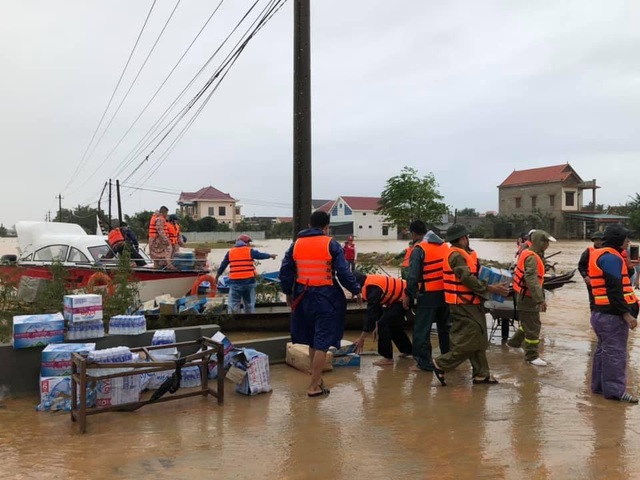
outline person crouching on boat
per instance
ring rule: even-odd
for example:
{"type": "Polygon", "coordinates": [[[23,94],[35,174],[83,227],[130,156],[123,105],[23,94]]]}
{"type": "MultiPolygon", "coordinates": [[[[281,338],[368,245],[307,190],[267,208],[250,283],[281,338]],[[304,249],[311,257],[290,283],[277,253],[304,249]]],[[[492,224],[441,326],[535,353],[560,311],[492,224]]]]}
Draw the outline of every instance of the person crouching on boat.
{"type": "Polygon", "coordinates": [[[244,306],[244,313],[255,313],[256,291],[256,273],[254,264],[254,260],[270,259],[275,259],[277,255],[273,254],[263,253],[250,247],[252,240],[250,236],[243,234],[238,237],[235,245],[225,256],[217,272],[215,279],[216,283],[228,266],[230,266],[229,283],[229,294],[228,313],[239,313],[242,303],[244,306]]]}
{"type": "Polygon", "coordinates": [[[171,264],[172,248],[171,243],[167,234],[167,220],[168,208],[162,205],[158,212],[154,213],[150,221],[148,234],[149,238],[149,248],[151,257],[154,263],[154,268],[162,269],[163,268],[174,268],[171,264]]]}
{"type": "Polygon", "coordinates": [[[321,397],[329,394],[329,390],[324,385],[321,376],[325,363],[327,352],[330,347],[340,348],[346,313],[346,298],[342,286],[354,295],[360,295],[361,288],[349,268],[341,245],[335,240],[328,236],[330,217],[326,212],[316,211],[310,217],[310,228],[301,231],[284,256],[279,274],[282,290],[292,311],[291,320],[291,342],[309,345],[311,377],[307,392],[308,397],[321,397]],[[335,280],[336,274],[340,284],[335,280]]]}
{"type": "MultiPolygon", "coordinates": [[[[119,256],[127,249],[131,260],[135,262],[136,266],[145,266],[146,262],[140,254],[138,240],[134,232],[128,227],[127,223],[122,222],[119,227],[113,228],[108,235],[108,243],[113,253],[119,256]]],[[[111,258],[108,253],[104,258],[111,258]]]]}
{"type": "Polygon", "coordinates": [[[356,353],[361,353],[366,339],[377,327],[378,353],[384,358],[372,363],[377,366],[393,365],[393,344],[395,344],[403,358],[410,357],[412,353],[412,344],[404,329],[407,311],[402,304],[402,300],[407,283],[401,279],[384,275],[373,274],[367,275],[357,271],[353,273],[357,281],[362,287],[362,297],[368,306],[362,333],[356,341],[356,353]]]}

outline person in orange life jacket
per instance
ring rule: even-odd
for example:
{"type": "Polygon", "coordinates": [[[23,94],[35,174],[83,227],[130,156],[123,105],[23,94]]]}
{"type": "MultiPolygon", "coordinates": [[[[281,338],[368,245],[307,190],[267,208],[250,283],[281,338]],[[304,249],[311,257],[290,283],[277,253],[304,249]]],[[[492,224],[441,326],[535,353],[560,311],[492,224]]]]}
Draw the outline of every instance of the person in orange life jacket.
{"type": "Polygon", "coordinates": [[[464,225],[455,224],[447,229],[446,239],[451,245],[443,262],[443,277],[445,292],[445,301],[449,306],[452,323],[450,334],[451,350],[433,360],[434,373],[442,385],[446,385],[445,372],[455,369],[466,360],[470,361],[472,368],[473,384],[492,384],[499,383],[491,375],[486,353],[488,342],[486,319],[481,297],[494,293],[504,296],[508,295],[508,287],[503,284],[488,285],[486,281],[482,281],[477,278],[479,265],[476,252],[470,248],[468,232],[464,225]]]}
{"type": "Polygon", "coordinates": [[[244,313],[255,313],[256,291],[256,285],[254,260],[275,259],[277,255],[273,254],[263,253],[250,247],[252,240],[250,236],[243,234],[238,237],[234,247],[226,254],[217,272],[215,279],[216,282],[229,265],[230,266],[229,285],[229,294],[228,313],[239,313],[241,304],[244,304],[244,313]]]}
{"type": "Polygon", "coordinates": [[[520,326],[514,335],[507,341],[507,345],[513,348],[525,348],[525,360],[534,366],[544,366],[548,365],[539,355],[539,349],[541,325],[540,312],[545,312],[547,307],[543,286],[545,270],[544,253],[548,247],[550,241],[556,241],[553,237],[543,230],[535,230],[531,236],[531,247],[520,254],[513,276],[513,287],[516,297],[516,302],[520,326]]]}
{"type": "Polygon", "coordinates": [[[356,341],[356,353],[361,353],[366,338],[377,328],[378,346],[378,353],[384,358],[372,364],[380,366],[393,364],[393,343],[397,347],[403,358],[412,355],[412,344],[404,329],[404,324],[407,312],[402,303],[406,282],[400,279],[383,275],[366,275],[357,271],[353,273],[357,281],[362,287],[362,296],[367,305],[367,311],[361,335],[356,341]]]}
{"type": "Polygon", "coordinates": [[[171,269],[175,268],[171,264],[171,260],[172,248],[171,243],[167,235],[167,231],[166,227],[168,210],[167,206],[162,206],[159,211],[153,214],[150,221],[148,234],[149,240],[149,249],[151,257],[154,263],[154,268],[166,268],[171,269]]]}
{"type": "Polygon", "coordinates": [[[284,256],[279,275],[282,290],[292,310],[291,321],[291,342],[309,345],[309,354],[311,361],[311,377],[307,392],[308,396],[315,397],[323,396],[329,393],[322,380],[321,373],[325,363],[327,350],[331,347],[339,348],[343,333],[346,313],[346,298],[342,287],[359,297],[361,289],[346,261],[342,247],[337,241],[328,236],[330,217],[326,212],[316,211],[311,215],[309,228],[301,231],[284,256]]]}
{"type": "Polygon", "coordinates": [[[529,235],[526,233],[521,233],[521,234],[517,239],[517,250],[515,256],[517,258],[519,254],[524,247],[525,249],[524,245],[529,241],[529,235]]]}
{"type": "Polygon", "coordinates": [[[109,232],[107,241],[111,249],[103,258],[106,259],[114,258],[115,255],[121,255],[126,249],[128,252],[131,260],[135,262],[137,266],[145,266],[146,262],[138,251],[139,247],[137,238],[125,222],[122,222],[120,226],[112,229],[109,232]]]}
{"type": "Polygon", "coordinates": [[[610,225],[605,229],[602,248],[591,252],[588,273],[594,298],[594,305],[591,315],[591,325],[598,338],[597,346],[593,359],[591,387],[593,393],[602,394],[605,398],[637,404],[639,399],[626,392],[626,376],[627,346],[629,329],[636,329],[639,307],[637,298],[630,282],[628,267],[621,254],[626,248],[629,242],[629,231],[620,225],[610,225]]]}
{"type": "Polygon", "coordinates": [[[355,270],[356,250],[355,245],[353,241],[353,236],[348,236],[347,240],[344,245],[343,248],[346,260],[349,265],[350,269],[352,272],[355,270]]]}
{"type": "Polygon", "coordinates": [[[533,229],[528,232],[529,233],[522,237],[522,239],[517,252],[515,256],[518,258],[522,252],[523,251],[528,249],[531,248],[532,244],[531,238],[532,234],[536,231],[533,229]]]}
{"type": "Polygon", "coordinates": [[[168,221],[166,225],[167,233],[172,246],[172,256],[173,256],[180,251],[180,247],[184,246],[181,233],[177,215],[173,214],[168,216],[168,221]]]}
{"type": "Polygon", "coordinates": [[[416,311],[413,328],[413,354],[416,364],[409,368],[414,371],[433,371],[431,337],[431,327],[435,322],[437,326],[440,354],[447,353],[449,349],[449,338],[450,322],[449,309],[444,296],[443,271],[443,260],[448,249],[443,240],[431,230],[427,233],[425,223],[419,220],[411,223],[410,230],[415,241],[415,246],[410,256],[406,290],[403,299],[404,308],[408,310],[416,300],[416,311]]]}
{"type": "Polygon", "coordinates": [[[583,251],[578,263],[578,271],[583,278],[587,287],[590,307],[591,311],[593,308],[593,296],[591,291],[590,282],[588,275],[588,270],[590,255],[593,250],[601,248],[604,235],[603,232],[597,231],[590,236],[590,239],[594,244],[583,251]]]}
{"type": "Polygon", "coordinates": [[[412,239],[409,243],[407,248],[394,257],[394,259],[402,259],[400,270],[400,275],[402,279],[406,280],[408,275],[410,257],[416,242],[415,243],[412,239]]]}

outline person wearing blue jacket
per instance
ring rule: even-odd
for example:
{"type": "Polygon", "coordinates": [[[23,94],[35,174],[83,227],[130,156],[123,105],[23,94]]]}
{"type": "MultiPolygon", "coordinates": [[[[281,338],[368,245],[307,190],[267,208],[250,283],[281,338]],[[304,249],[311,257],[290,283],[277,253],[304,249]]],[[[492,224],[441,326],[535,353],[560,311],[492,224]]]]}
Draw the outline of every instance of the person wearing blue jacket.
{"type": "Polygon", "coordinates": [[[316,211],[311,215],[309,228],[301,231],[284,256],[279,275],[282,289],[292,310],[291,321],[291,337],[293,343],[309,345],[309,354],[311,366],[311,378],[307,393],[308,397],[318,397],[328,395],[330,391],[324,385],[321,375],[325,362],[328,349],[333,346],[339,348],[343,333],[346,313],[346,300],[343,287],[354,295],[360,295],[361,288],[350,269],[341,246],[337,241],[328,236],[330,217],[326,212],[316,211]]]}

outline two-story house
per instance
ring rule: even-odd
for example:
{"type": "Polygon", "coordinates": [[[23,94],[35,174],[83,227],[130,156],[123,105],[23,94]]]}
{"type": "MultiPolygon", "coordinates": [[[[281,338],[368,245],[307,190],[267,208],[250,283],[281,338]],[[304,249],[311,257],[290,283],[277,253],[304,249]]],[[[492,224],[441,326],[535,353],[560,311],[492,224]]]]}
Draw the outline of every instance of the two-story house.
{"type": "Polygon", "coordinates": [[[584,181],[570,165],[566,164],[517,171],[515,170],[498,186],[499,192],[499,214],[504,215],[522,214],[527,215],[536,211],[550,215],[551,221],[549,228],[551,235],[564,237],[584,236],[585,222],[591,212],[585,211],[583,206],[585,190],[591,190],[591,203],[596,206],[596,189],[601,187],[596,186],[596,180],[584,181]]]}
{"type": "Polygon", "coordinates": [[[397,228],[389,222],[384,220],[383,216],[377,213],[379,207],[380,197],[372,197],[340,196],[337,200],[328,202],[317,208],[330,214],[331,218],[330,231],[333,236],[344,238],[351,235],[357,240],[366,240],[397,239],[397,228]]]}
{"type": "Polygon", "coordinates": [[[207,217],[213,217],[220,223],[228,224],[233,229],[238,222],[242,221],[241,208],[237,200],[232,197],[227,193],[224,193],[214,187],[211,186],[202,188],[196,192],[182,192],[177,202],[180,208],[181,215],[192,217],[195,221],[207,217]]]}

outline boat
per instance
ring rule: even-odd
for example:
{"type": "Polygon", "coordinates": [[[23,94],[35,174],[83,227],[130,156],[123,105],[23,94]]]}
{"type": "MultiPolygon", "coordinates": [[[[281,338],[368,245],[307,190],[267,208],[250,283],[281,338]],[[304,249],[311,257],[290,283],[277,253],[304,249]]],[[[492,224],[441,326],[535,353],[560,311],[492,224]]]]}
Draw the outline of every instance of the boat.
{"type": "MultiPolygon", "coordinates": [[[[280,285],[279,275],[279,271],[275,271],[273,272],[266,272],[258,275],[258,281],[266,284],[275,285],[280,285]]],[[[229,278],[228,274],[223,276],[219,277],[217,285],[217,292],[226,294],[229,293],[229,278]]]]}
{"type": "MultiPolygon", "coordinates": [[[[52,278],[51,267],[57,261],[66,269],[69,281],[67,287],[72,290],[85,289],[94,275],[100,272],[112,277],[118,267],[118,263],[104,236],[87,234],[78,224],[31,221],[21,221],[16,224],[19,248],[19,255],[3,255],[0,264],[0,277],[18,286],[24,277],[47,280],[52,278]]],[[[142,252],[147,265],[131,268],[134,281],[139,282],[139,294],[142,301],[150,300],[160,295],[169,294],[174,297],[181,297],[189,293],[194,283],[200,275],[209,274],[207,270],[197,268],[173,270],[155,269],[151,260],[142,252]]]]}
{"type": "Polygon", "coordinates": [[[543,288],[546,290],[554,290],[563,286],[569,283],[575,283],[572,279],[575,274],[576,268],[571,271],[563,274],[551,275],[544,275],[543,288]]]}

